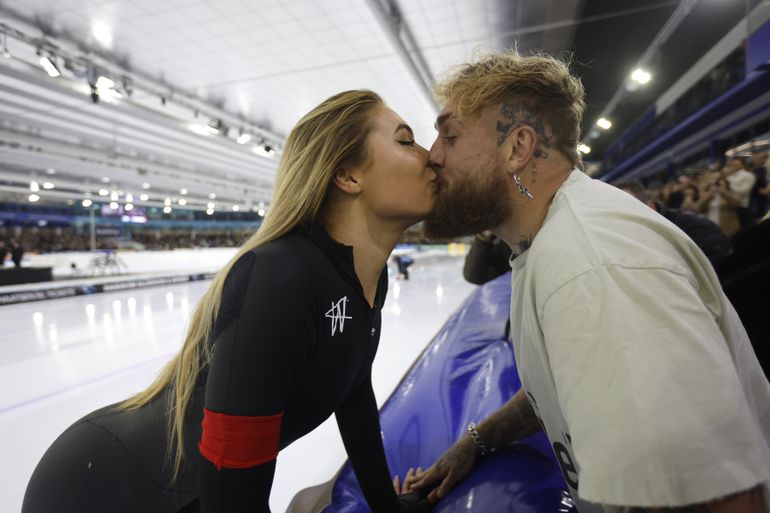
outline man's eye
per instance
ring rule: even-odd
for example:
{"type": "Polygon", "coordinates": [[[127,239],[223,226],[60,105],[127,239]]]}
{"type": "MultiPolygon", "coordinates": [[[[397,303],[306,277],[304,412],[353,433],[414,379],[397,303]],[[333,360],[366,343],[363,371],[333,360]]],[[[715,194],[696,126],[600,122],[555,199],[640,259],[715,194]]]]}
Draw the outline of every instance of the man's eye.
{"type": "Polygon", "coordinates": [[[402,145],[407,146],[414,146],[416,142],[415,140],[410,140],[404,141],[398,140],[397,142],[402,145]]]}
{"type": "Polygon", "coordinates": [[[445,141],[450,142],[450,143],[454,141],[455,140],[457,136],[450,136],[448,135],[443,137],[445,141]]]}

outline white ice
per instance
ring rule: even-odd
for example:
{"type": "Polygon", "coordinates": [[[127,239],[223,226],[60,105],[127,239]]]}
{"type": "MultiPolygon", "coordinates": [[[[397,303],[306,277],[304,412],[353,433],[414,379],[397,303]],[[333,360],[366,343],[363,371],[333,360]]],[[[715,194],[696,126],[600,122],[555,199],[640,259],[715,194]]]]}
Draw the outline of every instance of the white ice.
{"type": "MultiPolygon", "coordinates": [[[[123,399],[147,386],[163,365],[179,349],[188,317],[197,300],[207,288],[208,281],[0,307],[0,451],[4,460],[0,474],[0,512],[19,512],[27,481],[41,456],[54,439],[70,424],[92,410],[123,399]]],[[[391,274],[388,298],[383,310],[383,323],[380,346],[373,370],[373,383],[379,405],[385,401],[412,363],[454,310],[461,304],[473,288],[462,279],[462,257],[419,259],[411,269],[411,280],[397,282],[391,274]]],[[[346,458],[333,416],[314,431],[280,453],[270,501],[272,512],[284,512],[296,491],[331,479],[346,458]]]]}

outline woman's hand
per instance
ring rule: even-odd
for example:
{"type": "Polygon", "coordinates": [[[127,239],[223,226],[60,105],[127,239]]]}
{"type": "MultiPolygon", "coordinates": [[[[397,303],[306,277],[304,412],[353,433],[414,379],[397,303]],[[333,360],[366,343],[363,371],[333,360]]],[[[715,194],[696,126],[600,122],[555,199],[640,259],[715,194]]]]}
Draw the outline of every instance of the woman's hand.
{"type": "Polygon", "coordinates": [[[402,484],[398,475],[396,475],[393,481],[394,488],[397,495],[409,493],[413,491],[412,485],[417,477],[424,474],[421,467],[416,468],[416,472],[414,468],[409,468],[402,484]]]}

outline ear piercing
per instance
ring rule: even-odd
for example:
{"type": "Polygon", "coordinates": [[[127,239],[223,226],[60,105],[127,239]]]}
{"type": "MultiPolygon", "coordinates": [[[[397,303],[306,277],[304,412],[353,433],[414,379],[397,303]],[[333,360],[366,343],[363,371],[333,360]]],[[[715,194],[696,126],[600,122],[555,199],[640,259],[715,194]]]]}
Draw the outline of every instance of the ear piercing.
{"type": "Polygon", "coordinates": [[[519,193],[531,200],[533,197],[532,193],[529,190],[522,182],[519,176],[514,173],[513,178],[515,183],[518,188],[519,193]]]}

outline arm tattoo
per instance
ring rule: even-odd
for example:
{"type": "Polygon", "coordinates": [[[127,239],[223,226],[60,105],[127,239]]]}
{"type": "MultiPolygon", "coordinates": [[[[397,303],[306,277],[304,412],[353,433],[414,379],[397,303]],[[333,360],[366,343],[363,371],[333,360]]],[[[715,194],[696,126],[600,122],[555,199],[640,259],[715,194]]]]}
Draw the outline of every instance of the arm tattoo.
{"type": "Polygon", "coordinates": [[[547,136],[544,124],[542,120],[535,111],[528,107],[522,102],[512,102],[503,104],[500,111],[503,119],[497,121],[496,129],[500,134],[497,145],[500,146],[504,143],[512,131],[522,126],[529,126],[537,133],[539,141],[534,151],[535,158],[548,158],[548,153],[544,150],[549,147],[549,143],[553,136],[547,136]]]}
{"type": "Polygon", "coordinates": [[[529,401],[524,393],[516,393],[503,407],[493,414],[478,427],[485,430],[481,438],[491,447],[501,447],[535,433],[541,429],[540,422],[529,401]]]}
{"type": "Polygon", "coordinates": [[[760,486],[747,491],[741,492],[727,497],[704,503],[672,508],[631,508],[628,513],[765,513],[763,490],[760,486]]]}

